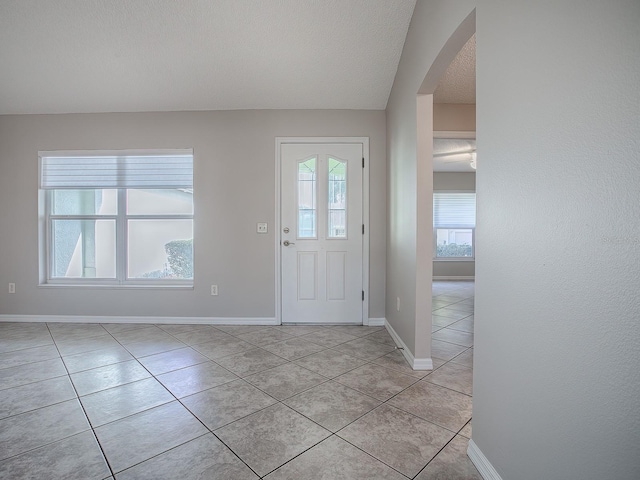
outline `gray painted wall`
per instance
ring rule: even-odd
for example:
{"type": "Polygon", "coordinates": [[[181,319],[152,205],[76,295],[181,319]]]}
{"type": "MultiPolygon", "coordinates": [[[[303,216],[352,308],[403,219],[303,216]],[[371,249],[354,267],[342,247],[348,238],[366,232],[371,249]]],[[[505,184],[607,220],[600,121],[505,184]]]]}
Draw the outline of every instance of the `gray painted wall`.
{"type": "Polygon", "coordinates": [[[470,172],[434,172],[433,177],[433,190],[436,191],[457,191],[455,190],[474,192],[476,191],[476,173],[470,172]]]}
{"type": "Polygon", "coordinates": [[[478,156],[483,159],[477,171],[478,214],[476,276],[473,440],[505,480],[574,479],[637,479],[640,471],[640,153],[638,142],[640,135],[640,3],[636,0],[547,2],[479,0],[477,10],[477,120],[478,156]]]}
{"type": "Polygon", "coordinates": [[[475,132],[476,128],[476,106],[465,104],[433,104],[434,131],[454,131],[475,132]]]}
{"type": "Polygon", "coordinates": [[[0,233],[0,314],[14,314],[230,317],[273,317],[275,313],[275,136],[370,136],[370,317],[384,317],[386,230],[385,113],[381,111],[280,111],[241,111],[109,114],[0,116],[0,217],[4,221],[0,233]],[[38,245],[37,190],[39,150],[190,148],[194,148],[195,192],[195,288],[191,290],[169,290],[89,288],[38,288],[38,245]],[[255,224],[260,221],[269,222],[269,234],[257,235],[255,224]],[[210,296],[209,285],[219,285],[219,297],[210,296]],[[8,295],[8,282],[16,282],[16,293],[8,295]]]}
{"type": "MultiPolygon", "coordinates": [[[[471,172],[467,173],[457,172],[434,172],[433,177],[433,191],[476,191],[475,180],[476,174],[471,172]]],[[[475,274],[475,261],[433,261],[433,277],[473,277],[475,274]]]]}
{"type": "MultiPolygon", "coordinates": [[[[640,271],[637,260],[640,241],[640,163],[637,140],[640,136],[640,58],[636,52],[640,41],[640,4],[635,0],[607,2],[541,2],[477,0],[477,132],[479,156],[484,159],[477,172],[478,214],[476,279],[473,442],[503,479],[636,479],[640,470],[640,368],[640,271]]],[[[398,292],[413,292],[415,250],[416,95],[422,79],[438,60],[435,56],[476,3],[418,0],[387,111],[387,140],[389,156],[389,222],[387,276],[387,317],[408,345],[416,345],[415,326],[420,320],[408,312],[395,313],[392,308],[398,292]]]]}

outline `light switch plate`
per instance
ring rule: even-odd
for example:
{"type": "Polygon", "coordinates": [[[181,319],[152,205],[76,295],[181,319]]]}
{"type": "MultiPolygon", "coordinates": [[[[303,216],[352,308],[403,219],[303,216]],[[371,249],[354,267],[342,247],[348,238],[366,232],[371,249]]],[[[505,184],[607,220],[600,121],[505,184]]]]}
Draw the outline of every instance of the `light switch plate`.
{"type": "Polygon", "coordinates": [[[267,223],[259,222],[261,223],[257,223],[257,233],[261,233],[263,234],[268,232],[268,225],[267,223]]]}

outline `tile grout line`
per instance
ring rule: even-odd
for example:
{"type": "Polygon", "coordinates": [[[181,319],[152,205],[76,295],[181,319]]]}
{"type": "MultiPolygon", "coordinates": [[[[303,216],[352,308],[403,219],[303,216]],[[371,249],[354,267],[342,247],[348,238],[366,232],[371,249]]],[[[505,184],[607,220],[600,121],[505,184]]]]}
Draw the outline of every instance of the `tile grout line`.
{"type": "MultiPolygon", "coordinates": [[[[134,466],[138,465],[158,456],[166,453],[169,451],[184,445],[196,439],[206,435],[209,433],[213,434],[220,441],[243,463],[253,472],[257,474],[256,472],[255,472],[242,459],[220,439],[217,435],[202,422],[187,406],[183,404],[181,400],[172,392],[159,380],[156,377],[148,368],[139,361],[138,357],[137,357],[122,344],[121,344],[117,338],[113,337],[116,342],[117,342],[130,353],[137,362],[150,374],[152,378],[158,382],[170,395],[174,397],[175,401],[176,401],[200,423],[205,429],[208,433],[204,433],[204,434],[189,440],[157,454],[142,461],[134,465],[130,466],[123,470],[117,473],[121,473],[121,472],[134,467],[134,466]]],[[[178,339],[173,335],[161,329],[164,332],[180,341],[179,339],[178,339]]],[[[141,413],[152,409],[150,408],[151,409],[146,409],[141,412],[137,412],[137,413],[141,413]]],[[[217,365],[220,365],[211,359],[208,359],[217,365]]],[[[122,417],[125,418],[135,415],[136,414],[133,414],[126,417],[122,417]]],[[[112,474],[115,480],[115,475],[112,470],[112,474]]],[[[208,358],[205,354],[200,354],[208,358]]],[[[158,352],[161,353],[166,353],[166,351],[164,352],[158,352]]],[[[196,350],[192,348],[192,350],[196,351],[198,350],[196,350]]],[[[185,346],[191,347],[185,344],[185,346]]],[[[172,350],[167,350],[170,351],[174,351],[172,350]]],[[[171,403],[172,402],[167,402],[167,403],[171,403]]],[[[229,383],[231,382],[227,382],[225,383],[229,383]]],[[[166,403],[165,404],[162,405],[166,405],[166,403]]],[[[145,357],[140,357],[143,358],[145,357]]],[[[207,362],[202,362],[205,363],[207,362]]],[[[222,369],[223,367],[221,366],[222,369]]],[[[151,407],[154,408],[156,407],[151,407]]],[[[112,423],[114,422],[109,422],[112,423]]],[[[105,457],[106,459],[106,454],[105,457]]]]}
{"type": "Polygon", "coordinates": [[[447,441],[444,446],[441,447],[438,451],[420,470],[415,476],[410,478],[414,479],[422,473],[428,466],[451,442],[455,439],[458,434],[459,433],[455,433],[452,437],[452,438],[447,441]]]}
{"type": "MultiPolygon", "coordinates": [[[[75,393],[75,398],[62,401],[17,414],[6,417],[3,420],[24,414],[34,412],[38,410],[70,401],[77,400],[80,405],[86,420],[89,425],[89,429],[48,442],[33,448],[30,448],[19,453],[5,458],[0,461],[4,461],[33,451],[46,446],[51,445],[88,431],[91,430],[95,438],[95,432],[93,432],[93,428],[91,423],[89,420],[83,405],[68,372],[66,365],[54,340],[53,344],[58,352],[61,361],[67,373],[51,378],[29,383],[24,385],[31,385],[43,381],[65,377],[69,380],[75,393]]],[[[108,467],[111,472],[111,468],[106,459],[106,455],[102,452],[108,467]]],[[[102,449],[96,437],[96,441],[102,451],[102,449]]],[[[45,324],[50,335],[51,335],[46,322],[45,324]]],[[[18,386],[9,388],[17,388],[23,385],[18,386]]]]}
{"type": "MultiPolygon", "coordinates": [[[[152,378],[158,382],[161,386],[167,390],[169,394],[175,397],[172,392],[171,392],[149,371],[129,349],[123,344],[110,332],[104,328],[103,324],[99,324],[117,343],[131,355],[133,360],[134,360],[144,369],[152,376],[147,378],[152,378]]],[[[97,427],[93,427],[93,426],[87,414],[79,395],[78,396],[78,400],[81,405],[89,423],[91,427],[93,433],[106,461],[109,468],[111,472],[111,476],[115,479],[116,477],[115,473],[101,444],[99,440],[95,431],[97,427]]],[[[172,402],[167,402],[160,405],[142,410],[142,411],[134,413],[112,421],[100,426],[100,427],[114,423],[123,419],[128,418],[137,414],[142,413],[161,406],[166,405],[172,402]]],[[[136,380],[131,382],[127,382],[123,384],[112,387],[87,394],[88,395],[101,392],[108,390],[112,388],[116,388],[134,383],[141,380],[136,380]]],[[[134,466],[144,462],[149,459],[145,459],[137,464],[131,466],[123,470],[117,472],[120,473],[134,466]]],[[[114,363],[110,365],[120,364],[118,363],[124,363],[128,361],[133,361],[131,360],[124,360],[126,361],[114,363]]],[[[183,442],[183,443],[173,448],[183,445],[189,442],[183,442]]],[[[167,453],[165,451],[158,454],[167,453]]],[[[82,353],[90,353],[91,351],[87,352],[82,353]]],[[[171,349],[166,351],[172,351],[171,349]]],[[[101,368],[100,366],[95,368],[101,368]]],[[[179,402],[181,405],[183,403],[179,402]]],[[[91,369],[86,371],[93,370],[91,369]]],[[[196,438],[189,440],[190,441],[196,438]]],[[[199,421],[199,419],[195,418],[199,421]]],[[[66,363],[65,366],[66,369],[66,363]]],[[[75,384],[74,387],[75,390],[75,384]]]]}
{"type": "MultiPolygon", "coordinates": [[[[100,442],[98,438],[94,428],[89,418],[84,405],[80,399],[80,396],[68,370],[67,366],[63,359],[60,351],[53,335],[51,335],[55,345],[60,355],[61,360],[67,373],[67,375],[76,395],[76,398],[80,406],[85,417],[96,442],[102,454],[104,460],[112,476],[115,480],[115,475],[114,471],[100,442]]],[[[48,323],[47,324],[47,328],[51,334],[48,323]]]]}
{"type": "MultiPolygon", "coordinates": [[[[118,473],[120,473],[142,463],[143,463],[151,459],[164,454],[174,449],[184,445],[192,441],[202,437],[211,433],[230,451],[245,465],[254,473],[259,476],[244,460],[237,455],[235,451],[234,451],[224,442],[194,413],[182,402],[180,397],[179,398],[172,392],[159,380],[156,377],[151,371],[149,371],[147,367],[141,363],[136,356],[132,354],[138,362],[151,376],[155,380],[172,396],[173,396],[176,401],[196,420],[205,428],[206,432],[204,434],[189,440],[173,447],[167,450],[161,452],[138,463],[134,465],[130,466],[123,470],[118,473]]],[[[220,386],[237,380],[232,380],[219,385],[220,386]]],[[[214,363],[222,368],[226,368],[218,364],[214,361],[209,359],[214,363]]],[[[151,409],[146,409],[141,412],[137,412],[138,414],[151,409]]],[[[243,380],[242,378],[238,377],[239,380],[243,380]]],[[[205,354],[204,357],[209,358],[205,354]]],[[[181,398],[186,398],[189,396],[186,396],[181,398]]],[[[164,351],[159,353],[165,353],[164,351]]],[[[168,371],[164,373],[169,373],[168,371]]],[[[200,393],[199,391],[195,393],[200,393]]],[[[133,414],[129,416],[136,415],[133,414]]],[[[245,381],[245,383],[249,383],[245,381]]],[[[125,348],[123,344],[124,349],[125,348]]],[[[114,476],[115,479],[115,473],[114,476]]],[[[216,387],[211,387],[214,388],[216,387]]],[[[170,403],[172,402],[167,402],[170,403]]],[[[165,405],[167,404],[162,404],[165,405]]],[[[154,408],[156,407],[151,407],[154,408]]],[[[123,417],[126,418],[128,417],[123,417]]]]}
{"type": "MultiPolygon", "coordinates": [[[[284,403],[284,401],[295,396],[303,393],[311,389],[316,387],[327,383],[331,381],[335,381],[336,378],[358,368],[360,368],[362,365],[345,372],[337,376],[333,378],[329,378],[325,377],[326,379],[325,381],[311,387],[288,397],[282,400],[280,400],[274,397],[267,392],[252,384],[245,379],[247,377],[239,377],[240,380],[242,380],[249,385],[259,390],[265,394],[273,398],[277,402],[262,409],[258,410],[226,424],[222,425],[215,429],[216,431],[222,428],[226,427],[257,413],[278,404],[282,405],[282,406],[291,410],[297,414],[310,421],[318,426],[324,430],[328,431],[329,435],[319,442],[311,446],[281,465],[277,467],[263,476],[258,475],[245,461],[240,458],[238,454],[217,435],[214,430],[209,429],[191,410],[178,399],[177,400],[193,415],[202,423],[205,428],[206,428],[238,458],[249,468],[257,475],[261,478],[263,478],[270,474],[274,471],[280,468],[312,448],[332,436],[337,436],[335,433],[327,429],[304,414],[296,410],[288,405],[284,403]]],[[[283,364],[257,372],[255,374],[271,370],[280,366],[288,364],[293,364],[300,367],[313,373],[318,373],[303,367],[294,363],[295,360],[290,360],[283,358],[286,361],[283,364]]],[[[344,387],[355,391],[359,393],[369,397],[377,401],[381,401],[379,399],[375,399],[375,397],[371,397],[367,394],[341,384],[337,382],[344,387]]],[[[341,428],[344,428],[354,422],[361,418],[367,414],[371,412],[369,411],[358,417],[348,424],[341,428]]],[[[325,347],[321,345],[325,349],[320,352],[333,349],[331,347],[325,347]]],[[[380,404],[370,411],[374,410],[384,403],[380,403],[380,404]]],[[[357,337],[355,340],[366,337],[366,335],[362,337],[357,337]]],[[[259,346],[255,346],[257,347],[268,352],[268,351],[259,346]]],[[[210,390],[218,386],[207,389],[203,391],[210,390]]],[[[368,362],[363,365],[373,364],[370,362],[368,362]]],[[[343,344],[348,342],[354,340],[348,340],[347,342],[343,342],[343,344]]],[[[195,395],[202,392],[197,392],[192,395],[195,395]]],[[[367,452],[363,452],[370,456],[367,452]]],[[[291,337],[294,338],[300,338],[298,337],[291,337]]],[[[278,341],[273,343],[279,343],[278,341]]],[[[186,396],[181,398],[187,398],[186,396]]],[[[308,356],[313,355],[312,353],[308,356]]],[[[341,343],[337,345],[342,345],[341,343]]],[[[319,351],[315,353],[320,353],[319,351]]],[[[299,358],[304,358],[303,356],[299,358]]],[[[353,358],[358,358],[357,356],[353,358]]],[[[372,456],[372,458],[376,458],[372,456]]]]}
{"type": "MultiPolygon", "coordinates": [[[[331,433],[330,435],[316,444],[310,447],[273,470],[267,473],[266,476],[272,473],[285,465],[315,446],[334,436],[348,443],[355,448],[377,461],[383,464],[407,478],[415,478],[409,477],[375,456],[352,443],[347,439],[340,436],[339,432],[343,430],[352,424],[381,407],[385,405],[392,408],[395,408],[407,414],[426,422],[453,433],[453,437],[433,456],[427,464],[431,462],[437,455],[458,433],[455,432],[443,426],[430,421],[387,403],[392,399],[425,378],[426,376],[417,380],[413,383],[391,397],[384,401],[346,385],[337,382],[342,386],[380,402],[377,406],[359,416],[348,423],[335,432],[331,431],[303,413],[288,405],[284,405],[315,424],[331,433]]],[[[298,393],[279,402],[282,403],[289,398],[298,395],[298,393]]],[[[462,430],[468,423],[467,421],[460,430],[462,430]]],[[[336,376],[334,379],[329,379],[329,381],[335,381],[336,376]]],[[[425,465],[420,471],[421,471],[427,466],[425,465]]],[[[234,421],[227,425],[234,423],[234,421]]],[[[376,365],[370,362],[372,365],[376,365]]],[[[398,373],[394,371],[393,373],[398,373]]]]}
{"type": "MultiPolygon", "coordinates": [[[[388,402],[403,392],[415,385],[422,380],[425,380],[429,375],[450,362],[454,365],[457,365],[462,367],[469,368],[464,365],[459,365],[452,361],[454,359],[471,349],[473,346],[468,347],[464,346],[465,350],[451,359],[446,361],[438,367],[420,378],[412,376],[394,368],[376,364],[375,362],[380,359],[394,352],[392,351],[387,352],[374,358],[366,359],[354,355],[346,354],[366,363],[350,369],[334,377],[325,377],[325,380],[317,384],[295,393],[281,400],[274,398],[275,403],[265,408],[270,408],[271,406],[279,404],[312,422],[329,433],[329,435],[323,439],[292,458],[267,474],[268,475],[279,468],[301,455],[315,446],[334,436],[340,438],[364,453],[396,471],[405,477],[406,476],[394,468],[388,465],[374,456],[368,453],[339,436],[338,432],[352,424],[360,419],[364,416],[379,408],[383,405],[389,405],[388,402]],[[314,388],[327,384],[332,381],[333,381],[344,387],[376,400],[376,401],[380,402],[377,406],[348,423],[335,433],[329,430],[293,408],[284,403],[287,400],[291,398],[304,393],[314,388]],[[381,401],[378,399],[347,385],[345,385],[337,381],[336,378],[351,372],[357,369],[368,365],[377,367],[397,375],[403,375],[411,378],[415,381],[405,387],[399,392],[393,395],[385,401],[381,401]]],[[[383,331],[378,329],[376,332],[367,333],[366,335],[356,336],[355,338],[341,342],[331,346],[317,344],[304,337],[311,336],[317,332],[312,332],[302,335],[291,335],[291,338],[281,339],[275,342],[264,345],[259,345],[251,344],[254,346],[264,351],[282,358],[283,362],[281,365],[264,369],[260,371],[252,373],[243,377],[237,376],[245,383],[259,390],[265,394],[273,398],[272,396],[262,389],[246,380],[247,377],[251,375],[269,371],[280,366],[292,364],[311,372],[318,375],[318,373],[294,362],[318,353],[325,352],[330,350],[341,353],[346,353],[336,349],[350,342],[352,342],[365,339],[376,343],[380,345],[388,345],[384,342],[378,341],[368,337],[374,334],[378,331],[383,331]],[[263,347],[295,339],[297,338],[305,341],[309,341],[315,345],[323,349],[318,352],[316,352],[289,360],[289,359],[270,352],[263,347]]],[[[150,375],[152,378],[162,385],[162,386],[174,399],[203,425],[207,432],[199,436],[182,443],[182,444],[175,446],[170,449],[166,450],[127,468],[127,469],[163,454],[196,439],[208,434],[210,432],[244,464],[253,472],[258,474],[236,454],[236,452],[220,439],[213,430],[209,429],[197,416],[182,403],[181,399],[175,395],[140,361],[140,359],[169,352],[175,350],[183,348],[188,348],[199,353],[209,360],[202,362],[172,370],[163,373],[168,373],[204,363],[211,362],[227,370],[224,366],[220,365],[217,361],[201,353],[194,347],[196,344],[192,345],[184,342],[175,336],[176,335],[163,330],[160,326],[154,325],[168,335],[185,345],[183,346],[151,354],[138,357],[138,356],[132,354],[130,350],[115,337],[114,334],[105,329],[105,330],[117,343],[119,345],[132,355],[132,359],[136,360],[150,375]]],[[[88,418],[88,417],[74,383],[71,379],[71,376],[58,347],[57,343],[53,337],[54,344],[53,344],[58,352],[59,356],[63,363],[67,372],[67,376],[71,382],[79,402],[83,410],[85,417],[89,422],[90,427],[96,439],[96,440],[102,451],[103,455],[112,474],[115,479],[115,475],[102,448],[102,447],[95,434],[95,429],[88,418]]],[[[258,413],[265,409],[260,409],[250,414],[235,420],[217,428],[216,430],[232,424],[254,414],[258,413]]],[[[212,324],[211,327],[242,341],[246,341],[237,336],[251,332],[232,334],[216,328],[212,324]]],[[[441,388],[445,388],[471,397],[473,396],[441,385],[434,384],[441,388]]],[[[453,438],[460,433],[460,431],[470,422],[466,422],[456,433],[443,427],[454,434],[453,438]]],[[[166,404],[167,403],[148,408],[136,413],[140,413],[166,404]]],[[[430,423],[434,423],[408,412],[404,412],[410,415],[421,419],[430,423]]],[[[429,462],[433,460],[451,440],[434,455],[429,462]]],[[[136,382],[135,381],[124,384],[109,388],[114,388],[136,382]]],[[[210,388],[212,389],[225,384],[223,383],[210,388]]],[[[50,335],[53,336],[50,332],[48,324],[44,324],[46,325],[50,335]]],[[[230,354],[219,358],[223,358],[236,354],[230,354]]],[[[119,364],[124,362],[117,362],[109,365],[119,364]]],[[[27,347],[25,350],[29,348],[37,348],[38,346],[34,347],[27,347]]],[[[269,326],[263,326],[264,329],[271,327],[269,326]]],[[[333,326],[328,326],[325,328],[329,329],[333,326]]],[[[84,370],[84,372],[92,370],[91,368],[87,370],[84,370]]],[[[128,415],[122,418],[126,418],[132,415],[128,415]]],[[[461,320],[457,320],[452,323],[455,323],[461,320]]],[[[195,392],[194,395],[202,392],[195,392]]],[[[192,395],[190,395],[181,398],[186,398],[192,395]]],[[[88,339],[93,337],[85,337],[88,339]]],[[[59,377],[51,377],[55,379],[59,377]]],[[[400,407],[399,410],[404,411],[400,407]]],[[[104,391],[109,389],[99,390],[104,391]]],[[[85,353],[84,351],[79,353],[85,353]]],[[[99,366],[94,368],[100,368],[99,366]]],[[[80,373],[81,371],[74,373],[80,373]]],[[[96,391],[91,393],[97,393],[96,391]]],[[[205,389],[205,391],[210,389],[205,389]]],[[[118,421],[119,419],[113,421],[118,421]]],[[[438,424],[433,424],[439,426],[438,424]]]]}
{"type": "MultiPolygon", "coordinates": [[[[350,445],[355,448],[388,467],[397,472],[401,475],[406,478],[411,478],[401,472],[384,461],[376,457],[372,454],[364,450],[358,446],[352,443],[348,440],[340,436],[336,432],[336,436],[350,445]]],[[[380,406],[385,404],[384,403],[379,406],[374,409],[374,410],[380,407],[380,406]]],[[[372,411],[367,413],[371,413],[373,410],[372,411]]]]}

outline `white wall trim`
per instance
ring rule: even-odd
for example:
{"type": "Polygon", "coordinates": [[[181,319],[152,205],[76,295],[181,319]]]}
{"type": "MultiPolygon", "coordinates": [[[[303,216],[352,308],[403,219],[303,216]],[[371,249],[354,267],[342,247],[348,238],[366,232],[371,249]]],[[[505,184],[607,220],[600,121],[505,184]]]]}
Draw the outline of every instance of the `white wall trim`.
{"type": "Polygon", "coordinates": [[[281,144],[294,143],[300,144],[305,143],[345,143],[362,144],[363,154],[366,168],[363,169],[362,200],[362,220],[365,225],[365,233],[363,237],[363,246],[362,287],[365,293],[364,297],[361,322],[366,326],[369,313],[369,275],[370,261],[369,257],[370,245],[369,193],[370,181],[370,137],[275,137],[275,186],[276,190],[275,201],[275,247],[276,251],[275,260],[275,275],[276,295],[275,302],[276,308],[275,317],[279,325],[282,323],[282,306],[281,255],[280,242],[281,224],[280,220],[281,210],[281,184],[280,180],[281,174],[281,144]]]}
{"type": "Polygon", "coordinates": [[[503,480],[496,470],[485,456],[480,450],[473,440],[469,440],[467,452],[470,459],[477,469],[484,480],[503,480]]]}
{"type": "Polygon", "coordinates": [[[413,369],[416,370],[433,370],[433,362],[431,358],[427,358],[415,359],[414,357],[413,364],[413,369]]]}
{"type": "Polygon", "coordinates": [[[370,318],[366,319],[367,323],[364,325],[371,326],[385,326],[386,320],[386,318],[382,317],[384,318],[370,318]]]}
{"type": "Polygon", "coordinates": [[[59,323],[57,322],[78,323],[137,323],[160,324],[199,324],[222,325],[278,325],[279,323],[276,318],[272,317],[165,317],[143,316],[95,316],[73,315],[22,315],[0,314],[0,322],[18,322],[23,323],[38,322],[59,323]]]}
{"type": "Polygon", "coordinates": [[[386,319],[384,325],[405,358],[413,369],[414,370],[433,370],[433,362],[431,358],[415,358],[407,346],[386,319]]]}
{"type": "Polygon", "coordinates": [[[475,276],[433,276],[433,280],[436,281],[462,281],[475,280],[475,276]]]}
{"type": "MultiPolygon", "coordinates": [[[[414,356],[423,357],[430,353],[432,333],[432,296],[433,256],[435,256],[435,237],[433,209],[433,93],[424,94],[420,93],[416,96],[416,156],[415,160],[416,176],[415,218],[412,217],[415,223],[415,288],[413,300],[415,304],[412,321],[414,333],[413,340],[414,356]]],[[[416,364],[414,359],[413,369],[424,369],[424,363],[416,364]]]]}
{"type": "Polygon", "coordinates": [[[448,139],[446,138],[461,139],[476,139],[476,131],[439,131],[433,130],[433,138],[443,138],[448,139]]]}

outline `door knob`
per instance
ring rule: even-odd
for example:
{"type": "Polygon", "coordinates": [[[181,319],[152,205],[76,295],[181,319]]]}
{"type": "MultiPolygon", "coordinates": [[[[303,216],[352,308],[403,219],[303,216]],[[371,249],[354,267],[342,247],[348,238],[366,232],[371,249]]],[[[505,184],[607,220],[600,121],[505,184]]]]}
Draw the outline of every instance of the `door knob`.
{"type": "Polygon", "coordinates": [[[284,246],[295,245],[295,243],[291,242],[290,242],[287,240],[286,239],[283,243],[284,246]]]}

